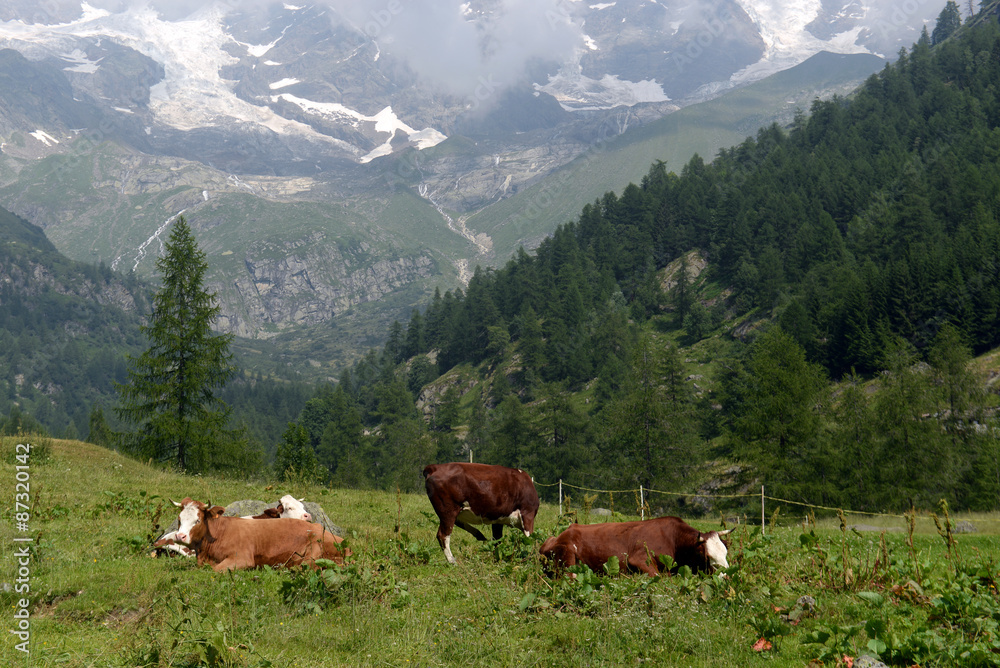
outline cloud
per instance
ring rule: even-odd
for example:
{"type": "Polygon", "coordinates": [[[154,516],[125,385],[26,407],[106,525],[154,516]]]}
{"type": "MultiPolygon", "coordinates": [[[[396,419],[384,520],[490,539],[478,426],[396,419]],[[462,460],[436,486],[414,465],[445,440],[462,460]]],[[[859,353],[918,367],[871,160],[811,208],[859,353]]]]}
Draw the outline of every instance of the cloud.
{"type": "Polygon", "coordinates": [[[575,50],[582,46],[582,32],[556,0],[495,0],[487,10],[477,10],[483,3],[440,0],[327,0],[329,4],[352,25],[375,41],[381,50],[406,61],[415,72],[427,82],[459,95],[470,95],[488,81],[493,88],[510,86],[523,78],[529,64],[539,59],[562,63],[573,58],[575,50]]]}

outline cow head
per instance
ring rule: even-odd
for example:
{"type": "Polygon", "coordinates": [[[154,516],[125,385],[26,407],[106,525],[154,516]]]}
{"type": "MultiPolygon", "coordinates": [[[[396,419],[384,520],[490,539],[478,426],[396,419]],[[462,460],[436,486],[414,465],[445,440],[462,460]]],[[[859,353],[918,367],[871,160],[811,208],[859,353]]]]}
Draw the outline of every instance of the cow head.
{"type": "Polygon", "coordinates": [[[203,503],[187,497],[181,502],[171,502],[181,508],[179,516],[179,526],[176,532],[176,541],[189,546],[198,546],[207,538],[210,543],[216,541],[209,529],[208,520],[222,516],[225,510],[222,506],[214,506],[210,503],[203,503]]]}
{"type": "Polygon", "coordinates": [[[729,567],[727,556],[728,551],[726,543],[720,537],[729,534],[732,529],[724,531],[713,531],[700,534],[698,542],[699,551],[703,552],[707,563],[713,568],[724,569],[729,567]]]}
{"type": "Polygon", "coordinates": [[[297,499],[291,495],[284,495],[279,502],[279,508],[282,508],[281,517],[287,518],[300,519],[310,522],[312,521],[312,517],[310,513],[306,511],[301,499],[297,499]]]}

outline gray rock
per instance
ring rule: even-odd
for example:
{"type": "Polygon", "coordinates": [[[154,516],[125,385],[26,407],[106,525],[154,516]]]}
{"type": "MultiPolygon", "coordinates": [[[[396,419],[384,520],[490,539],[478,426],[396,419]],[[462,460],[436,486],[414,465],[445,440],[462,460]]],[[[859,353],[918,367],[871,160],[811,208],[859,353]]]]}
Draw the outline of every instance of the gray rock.
{"type": "Polygon", "coordinates": [[[854,668],[888,668],[888,666],[876,658],[868,655],[864,655],[856,658],[854,662],[854,668]]]}
{"type": "Polygon", "coordinates": [[[953,533],[957,534],[976,533],[978,532],[978,528],[970,522],[966,520],[963,520],[956,523],[953,528],[953,533]]]}
{"type": "Polygon", "coordinates": [[[604,517],[609,517],[612,515],[612,511],[609,509],[598,507],[590,509],[590,513],[595,516],[604,517]]]}

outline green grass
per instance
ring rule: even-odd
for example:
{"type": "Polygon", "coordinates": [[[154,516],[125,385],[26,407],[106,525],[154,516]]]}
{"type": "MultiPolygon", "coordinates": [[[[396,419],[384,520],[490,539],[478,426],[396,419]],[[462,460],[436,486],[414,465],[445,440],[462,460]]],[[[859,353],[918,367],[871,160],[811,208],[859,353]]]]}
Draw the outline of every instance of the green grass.
{"type": "MultiPolygon", "coordinates": [[[[972,656],[983,656],[987,666],[996,654],[973,655],[997,640],[994,620],[1000,611],[996,590],[997,515],[973,517],[980,533],[960,535],[952,559],[930,522],[919,521],[912,554],[903,533],[841,533],[836,519],[802,530],[800,517],[787,516],[762,537],[756,528],[739,530],[730,540],[730,578],[692,576],[604,578],[581,572],[575,580],[552,580],[543,575],[537,554],[538,541],[559,528],[556,507],[543,503],[535,536],[528,540],[508,533],[500,543],[479,544],[459,530],[453,537],[458,566],[447,566],[434,538],[436,520],[424,495],[328,489],[178,475],[152,468],[96,446],[72,441],[41,441],[30,457],[31,533],[14,532],[14,438],[0,441],[8,492],[0,533],[0,583],[15,578],[14,537],[32,536],[30,661],[14,648],[17,637],[5,633],[0,645],[0,665],[61,666],[204,665],[247,666],[577,666],[581,665],[802,666],[814,658],[869,652],[870,632],[888,628],[883,659],[899,665],[972,665],[972,656]],[[354,556],[349,567],[328,573],[344,586],[328,588],[315,573],[264,570],[217,574],[186,559],[149,559],[145,545],[161,502],[190,496],[222,504],[245,498],[274,500],[286,492],[319,502],[336,525],[345,527],[354,556]],[[792,625],[782,619],[805,594],[817,600],[817,610],[792,625]],[[937,639],[943,644],[937,659],[905,654],[937,639]],[[761,635],[770,636],[775,648],[759,654],[751,648],[761,635]]],[[[11,624],[18,597],[4,591],[0,602],[11,624]]],[[[173,520],[173,506],[158,517],[162,526],[173,520]]],[[[857,523],[875,524],[886,519],[866,518],[857,523]]],[[[703,530],[713,522],[692,521],[703,530]]]]}

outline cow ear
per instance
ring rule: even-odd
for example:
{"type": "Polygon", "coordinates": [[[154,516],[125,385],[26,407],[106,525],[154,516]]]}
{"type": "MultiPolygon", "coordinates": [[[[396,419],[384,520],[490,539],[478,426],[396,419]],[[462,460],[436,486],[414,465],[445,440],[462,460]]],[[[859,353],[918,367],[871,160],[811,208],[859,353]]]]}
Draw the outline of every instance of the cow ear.
{"type": "Polygon", "coordinates": [[[283,513],[284,509],[283,504],[279,502],[279,503],[274,509],[278,511],[279,514],[283,513]]]}

